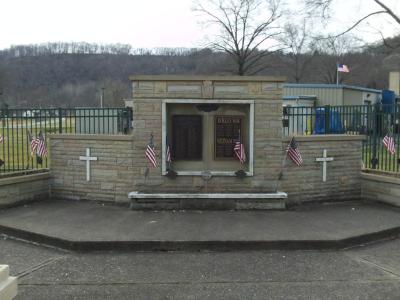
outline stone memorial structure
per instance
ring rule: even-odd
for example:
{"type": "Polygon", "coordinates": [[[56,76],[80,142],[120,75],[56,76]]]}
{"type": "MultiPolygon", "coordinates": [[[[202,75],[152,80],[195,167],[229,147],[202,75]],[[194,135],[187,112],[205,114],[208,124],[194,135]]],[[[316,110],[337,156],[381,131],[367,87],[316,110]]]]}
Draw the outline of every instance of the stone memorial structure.
{"type": "Polygon", "coordinates": [[[133,208],[167,208],[171,209],[204,207],[236,209],[263,208],[283,208],[285,204],[298,202],[354,199],[360,197],[361,149],[362,136],[309,136],[297,138],[304,162],[300,168],[285,160],[288,138],[282,138],[282,85],[285,79],[280,77],[212,76],[132,76],[132,99],[126,101],[126,106],[133,107],[133,131],[127,135],[51,135],[52,180],[51,191],[52,197],[127,202],[129,192],[133,208]],[[150,165],[145,155],[151,136],[157,163],[156,167],[150,165]],[[238,142],[242,144],[246,158],[243,164],[237,159],[234,148],[238,142]],[[321,152],[330,154],[321,160],[321,152]],[[168,161],[167,148],[173,160],[168,161]]]}
{"type": "MultiPolygon", "coordinates": [[[[156,149],[161,171],[151,169],[147,180],[137,180],[137,189],[142,191],[197,192],[273,192],[277,172],[280,167],[281,146],[282,88],[283,78],[261,77],[195,77],[189,78],[181,76],[156,77],[152,76],[132,77],[133,100],[125,104],[133,108],[134,128],[133,135],[137,145],[147,143],[151,133],[154,133],[156,149]],[[233,153],[234,144],[239,138],[243,144],[247,159],[242,166],[233,153]],[[172,159],[171,167],[179,176],[173,181],[167,177],[167,165],[165,157],[167,144],[171,147],[172,159]],[[246,172],[246,178],[236,179],[235,172],[241,169],[246,172]],[[271,150],[267,155],[264,145],[271,145],[271,150]],[[210,180],[203,180],[202,174],[210,174],[210,180]]],[[[143,149],[137,153],[142,156],[143,149]]],[[[141,169],[138,177],[145,171],[141,169]]]]}

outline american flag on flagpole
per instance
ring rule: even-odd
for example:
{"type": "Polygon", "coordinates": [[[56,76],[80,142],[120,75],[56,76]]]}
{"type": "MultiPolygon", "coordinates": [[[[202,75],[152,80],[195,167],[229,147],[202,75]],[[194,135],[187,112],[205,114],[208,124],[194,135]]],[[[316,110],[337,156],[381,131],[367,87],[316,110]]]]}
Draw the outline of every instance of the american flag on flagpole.
{"type": "Polygon", "coordinates": [[[350,71],[349,67],[346,65],[342,64],[338,64],[338,72],[340,72],[349,73],[350,71]]]}
{"type": "Polygon", "coordinates": [[[387,150],[391,155],[394,155],[396,152],[395,146],[395,142],[393,136],[388,133],[388,135],[387,133],[383,139],[383,144],[387,150]]]}
{"type": "Polygon", "coordinates": [[[47,157],[48,153],[45,143],[45,140],[42,131],[40,131],[38,137],[34,138],[28,130],[28,137],[30,145],[31,151],[31,156],[34,156],[35,154],[40,156],[47,157]]]}
{"type": "Polygon", "coordinates": [[[237,158],[240,162],[242,164],[244,164],[246,161],[246,156],[244,146],[240,139],[240,132],[239,134],[239,139],[235,142],[234,147],[234,152],[237,158]]]}
{"type": "Polygon", "coordinates": [[[31,150],[31,156],[32,156],[36,153],[38,145],[38,140],[37,138],[33,138],[33,137],[29,130],[28,133],[28,138],[31,150]]]}
{"type": "Polygon", "coordinates": [[[166,151],[165,156],[166,162],[170,167],[170,165],[172,161],[171,148],[170,148],[168,136],[166,138],[166,142],[167,148],[166,146],[166,151]]]}
{"type": "Polygon", "coordinates": [[[153,136],[153,134],[151,134],[149,143],[148,144],[146,148],[145,155],[149,162],[152,167],[156,167],[157,166],[156,157],[154,149],[153,136]]]}
{"type": "Polygon", "coordinates": [[[166,161],[167,163],[171,163],[172,161],[170,147],[171,146],[167,145],[166,154],[166,161]]]}
{"type": "Polygon", "coordinates": [[[40,131],[38,137],[35,139],[39,140],[37,142],[37,154],[40,156],[47,157],[48,153],[45,143],[45,139],[43,135],[42,131],[40,131]]]}
{"type": "Polygon", "coordinates": [[[297,166],[301,166],[303,162],[297,143],[293,137],[287,147],[287,148],[286,152],[289,157],[297,166]]]}

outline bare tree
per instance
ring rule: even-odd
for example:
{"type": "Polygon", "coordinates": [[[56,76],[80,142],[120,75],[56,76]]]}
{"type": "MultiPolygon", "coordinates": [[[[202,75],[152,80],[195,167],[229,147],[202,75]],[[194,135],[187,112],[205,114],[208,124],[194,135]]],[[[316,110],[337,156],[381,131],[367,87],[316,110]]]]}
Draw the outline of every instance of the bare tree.
{"type": "MultiPolygon", "coordinates": [[[[323,80],[327,83],[331,84],[336,83],[337,77],[337,63],[346,63],[346,59],[351,49],[351,44],[353,40],[347,36],[341,36],[339,37],[331,37],[324,39],[318,39],[315,46],[319,54],[319,72],[323,80]]],[[[339,80],[339,82],[343,82],[344,78],[343,75],[339,80]]]]}
{"type": "MultiPolygon", "coordinates": [[[[397,23],[400,25],[400,15],[395,12],[393,7],[389,5],[384,3],[384,1],[380,0],[367,0],[370,2],[374,2],[381,8],[376,10],[372,11],[356,20],[354,24],[338,35],[342,35],[352,30],[358,26],[364,21],[374,16],[383,14],[388,15],[397,23]]],[[[313,11],[316,9],[320,11],[322,17],[325,18],[329,17],[329,13],[330,9],[334,4],[335,0],[306,0],[305,2],[308,7],[313,11]]]]}
{"type": "Polygon", "coordinates": [[[215,41],[207,46],[217,51],[224,51],[234,60],[236,68],[237,75],[251,75],[259,72],[267,67],[264,58],[280,49],[277,43],[276,38],[282,31],[277,22],[281,16],[280,0],[204,0],[197,3],[194,10],[206,16],[209,24],[215,25],[220,29],[220,33],[216,37],[215,41]]]}
{"type": "Polygon", "coordinates": [[[285,45],[290,52],[286,55],[281,56],[283,64],[285,64],[290,70],[291,74],[293,78],[296,83],[300,82],[305,73],[310,66],[313,59],[314,59],[317,52],[313,50],[314,46],[314,41],[309,34],[309,25],[306,19],[304,19],[301,25],[288,24],[284,27],[284,31],[279,39],[283,45],[285,45]]]}

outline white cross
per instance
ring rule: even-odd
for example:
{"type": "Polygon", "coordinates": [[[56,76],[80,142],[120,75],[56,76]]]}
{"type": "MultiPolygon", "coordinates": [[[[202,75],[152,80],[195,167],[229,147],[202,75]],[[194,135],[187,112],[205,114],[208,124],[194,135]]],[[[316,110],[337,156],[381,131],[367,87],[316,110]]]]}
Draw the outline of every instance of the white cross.
{"type": "Polygon", "coordinates": [[[327,162],[332,161],[335,159],[332,157],[327,157],[327,151],[325,148],[323,151],[323,157],[321,158],[316,158],[316,161],[319,162],[323,162],[323,182],[326,182],[327,172],[327,162]]]}
{"type": "Polygon", "coordinates": [[[90,181],[90,161],[97,161],[98,158],[96,157],[91,157],[90,154],[90,148],[86,148],[86,156],[81,156],[80,155],[79,160],[84,161],[86,161],[86,181],[90,181]]]}

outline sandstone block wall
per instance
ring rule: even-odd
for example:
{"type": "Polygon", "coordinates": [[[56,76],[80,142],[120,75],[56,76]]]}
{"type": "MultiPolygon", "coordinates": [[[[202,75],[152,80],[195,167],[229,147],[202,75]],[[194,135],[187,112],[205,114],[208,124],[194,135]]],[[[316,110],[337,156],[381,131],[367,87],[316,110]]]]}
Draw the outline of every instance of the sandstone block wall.
{"type": "MultiPolygon", "coordinates": [[[[140,99],[136,99],[133,108],[134,113],[133,150],[133,154],[136,159],[137,167],[133,172],[135,190],[168,191],[213,192],[240,191],[270,191],[273,187],[268,184],[278,170],[280,166],[278,159],[280,154],[281,136],[281,120],[282,108],[280,100],[272,99],[261,101],[255,104],[254,158],[254,176],[242,180],[229,177],[221,177],[215,176],[210,181],[206,182],[198,176],[180,176],[173,180],[161,175],[161,104],[158,100],[140,99]],[[156,155],[159,161],[157,168],[151,168],[149,177],[145,180],[144,174],[148,166],[147,162],[143,155],[151,133],[153,133],[156,155]],[[265,150],[268,146],[270,150],[268,154],[265,150]]],[[[237,168],[240,168],[239,162],[237,168]]]]}
{"type": "MultiPolygon", "coordinates": [[[[319,136],[297,137],[299,146],[304,162],[301,167],[297,167],[289,160],[285,161],[282,180],[278,180],[286,147],[289,139],[280,140],[279,144],[265,141],[259,151],[263,155],[255,165],[255,176],[240,179],[233,177],[224,177],[216,176],[207,182],[199,176],[179,176],[175,179],[170,179],[162,175],[159,167],[151,169],[146,179],[145,174],[147,166],[144,151],[147,142],[144,138],[142,143],[137,143],[134,136],[69,135],[51,135],[52,170],[51,193],[55,198],[96,200],[122,202],[128,201],[127,194],[132,191],[157,192],[252,192],[281,190],[288,193],[288,203],[295,203],[313,201],[331,201],[354,200],[360,199],[361,193],[361,154],[362,136],[319,136]],[[86,183],[86,166],[84,161],[78,161],[79,156],[85,155],[86,147],[90,147],[92,156],[98,157],[98,161],[91,162],[91,181],[86,183]],[[334,161],[328,162],[327,171],[327,181],[322,183],[322,163],[314,161],[322,155],[323,149],[327,149],[328,157],[334,157],[334,161]]],[[[158,150],[157,156],[161,157],[158,150]]]]}
{"type": "Polygon", "coordinates": [[[127,101],[127,105],[132,107],[134,124],[133,135],[134,139],[133,150],[138,166],[133,175],[134,180],[133,184],[134,190],[143,191],[162,192],[258,192],[271,191],[274,187],[273,181],[280,166],[279,162],[282,130],[282,88],[283,78],[275,77],[226,77],[210,76],[206,77],[196,76],[187,78],[178,76],[135,76],[131,78],[133,90],[133,100],[127,101]],[[199,176],[180,176],[173,180],[161,175],[162,113],[162,99],[205,99],[254,100],[254,176],[243,179],[238,179],[234,177],[226,177],[214,176],[207,183],[199,176]],[[147,160],[143,159],[143,154],[151,133],[153,133],[156,153],[160,163],[157,168],[151,169],[149,177],[145,180],[144,174],[148,166],[147,160]],[[268,154],[265,148],[269,149],[268,154]]]}
{"type": "MultiPolygon", "coordinates": [[[[304,162],[302,166],[298,167],[289,160],[287,160],[284,167],[282,180],[279,186],[281,190],[288,193],[288,203],[294,203],[314,201],[330,201],[359,200],[361,195],[362,143],[364,136],[340,135],[327,135],[325,136],[308,136],[296,137],[302,157],[304,162]],[[322,182],[322,163],[316,161],[316,157],[322,157],[323,153],[323,149],[327,149],[327,156],[335,158],[332,162],[327,162],[327,182],[322,182]]],[[[291,139],[287,138],[283,140],[283,148],[285,148],[291,139]]]]}
{"type": "Polygon", "coordinates": [[[50,176],[49,172],[25,175],[25,174],[20,172],[18,173],[8,174],[8,177],[0,177],[0,208],[8,207],[11,206],[28,201],[37,200],[46,200],[49,196],[49,182],[50,176]]]}
{"type": "Polygon", "coordinates": [[[137,161],[133,157],[133,136],[114,135],[50,135],[51,159],[52,176],[51,183],[51,194],[53,198],[73,199],[80,200],[80,199],[119,202],[120,201],[127,201],[127,193],[132,191],[134,178],[133,175],[137,167],[137,161]],[[91,181],[86,182],[86,161],[79,161],[79,156],[86,156],[86,148],[90,148],[92,156],[99,159],[91,162],[91,181]]]}
{"type": "Polygon", "coordinates": [[[375,201],[379,201],[393,205],[400,206],[400,177],[395,177],[394,174],[385,174],[383,171],[378,173],[362,173],[361,177],[362,179],[362,195],[363,199],[375,201]]]}

